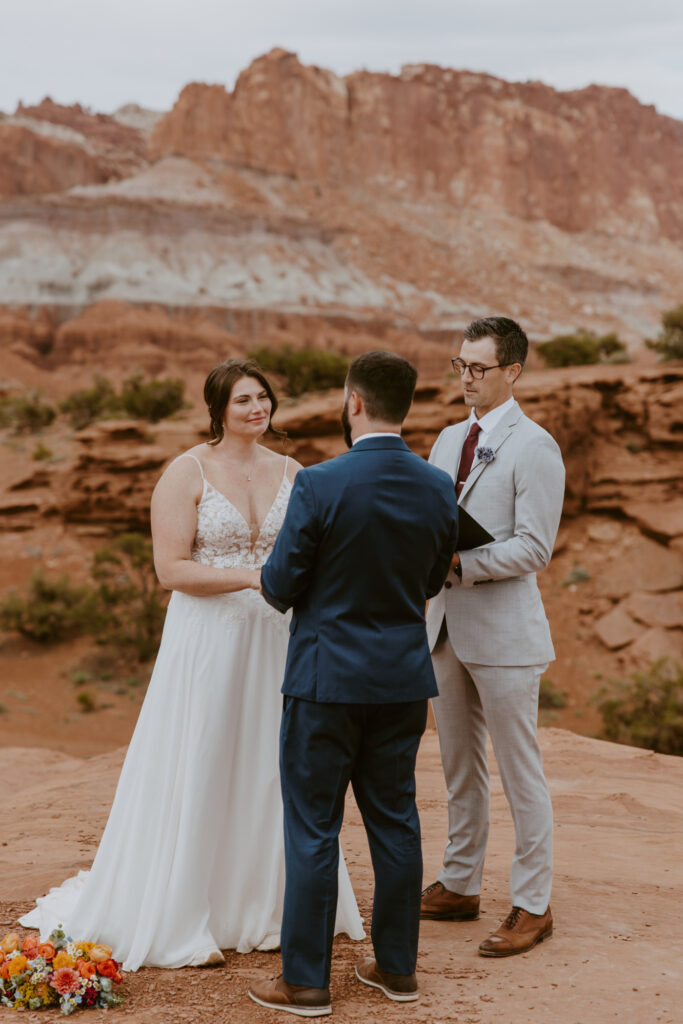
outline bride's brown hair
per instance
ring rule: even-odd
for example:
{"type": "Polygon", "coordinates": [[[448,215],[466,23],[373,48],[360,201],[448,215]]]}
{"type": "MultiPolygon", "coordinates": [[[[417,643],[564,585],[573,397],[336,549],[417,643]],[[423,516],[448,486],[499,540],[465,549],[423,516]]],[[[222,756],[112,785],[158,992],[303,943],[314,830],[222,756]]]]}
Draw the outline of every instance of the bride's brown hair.
{"type": "Polygon", "coordinates": [[[266,433],[278,439],[285,439],[286,433],[273,428],[272,419],[278,407],[278,401],[271,385],[258,364],[253,360],[230,359],[214,367],[207,377],[204,386],[204,398],[209,411],[212,440],[207,443],[214,446],[224,437],[224,416],[234,384],[243,377],[250,377],[259,381],[266,392],[271,403],[270,418],[266,433]]]}

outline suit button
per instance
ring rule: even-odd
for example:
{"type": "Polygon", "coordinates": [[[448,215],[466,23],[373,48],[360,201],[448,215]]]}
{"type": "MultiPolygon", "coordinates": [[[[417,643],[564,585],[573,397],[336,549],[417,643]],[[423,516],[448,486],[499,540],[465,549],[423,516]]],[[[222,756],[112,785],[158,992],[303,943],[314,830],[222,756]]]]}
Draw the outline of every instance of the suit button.
{"type": "Polygon", "coordinates": [[[448,580],[446,581],[445,581],[444,585],[446,589],[450,589],[452,586],[452,582],[448,580]]]}

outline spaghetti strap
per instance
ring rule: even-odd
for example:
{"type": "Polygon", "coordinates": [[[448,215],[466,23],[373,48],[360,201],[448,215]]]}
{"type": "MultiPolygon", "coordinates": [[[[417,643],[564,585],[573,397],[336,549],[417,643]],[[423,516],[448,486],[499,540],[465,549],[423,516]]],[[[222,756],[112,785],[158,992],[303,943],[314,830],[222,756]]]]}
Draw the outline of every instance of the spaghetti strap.
{"type": "Polygon", "coordinates": [[[185,457],[189,457],[193,459],[197,464],[199,468],[201,476],[203,481],[206,482],[206,480],[202,466],[200,461],[195,455],[190,452],[185,452],[178,456],[175,461],[181,458],[185,457]]]}
{"type": "Polygon", "coordinates": [[[288,454],[285,458],[285,464],[283,478],[287,477],[287,473],[289,457],[288,454]]]}

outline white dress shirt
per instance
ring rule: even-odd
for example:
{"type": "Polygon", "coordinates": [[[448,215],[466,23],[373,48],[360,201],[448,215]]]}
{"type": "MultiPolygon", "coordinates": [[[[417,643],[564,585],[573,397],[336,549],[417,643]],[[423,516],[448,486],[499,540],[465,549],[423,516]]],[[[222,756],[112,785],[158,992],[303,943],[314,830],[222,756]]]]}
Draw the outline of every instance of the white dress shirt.
{"type": "Polygon", "coordinates": [[[397,432],[372,432],[366,433],[354,439],[351,446],[353,446],[362,440],[379,437],[400,437],[401,435],[397,432]]]}
{"type": "MultiPolygon", "coordinates": [[[[488,445],[488,440],[492,432],[504,415],[511,409],[515,402],[514,397],[510,397],[507,401],[494,408],[480,418],[477,417],[474,408],[471,409],[470,416],[468,422],[468,434],[473,423],[477,422],[481,429],[477,441],[477,447],[484,447],[488,445]]],[[[475,458],[475,463],[479,460],[475,458]]]]}

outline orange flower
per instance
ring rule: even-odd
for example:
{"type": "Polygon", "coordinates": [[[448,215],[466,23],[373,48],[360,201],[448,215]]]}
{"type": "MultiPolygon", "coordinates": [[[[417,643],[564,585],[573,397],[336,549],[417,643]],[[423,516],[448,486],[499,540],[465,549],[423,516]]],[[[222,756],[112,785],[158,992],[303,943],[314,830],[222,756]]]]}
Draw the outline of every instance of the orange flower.
{"type": "Polygon", "coordinates": [[[95,976],[97,972],[97,968],[95,964],[80,958],[76,962],[76,967],[81,977],[89,979],[95,976]]]}
{"type": "Polygon", "coordinates": [[[9,975],[10,977],[23,972],[28,965],[28,960],[26,956],[20,954],[9,961],[9,975]]]}
{"type": "Polygon", "coordinates": [[[35,936],[27,936],[22,943],[21,949],[30,961],[39,955],[40,940],[35,936]]]}
{"type": "Polygon", "coordinates": [[[112,959],[108,959],[97,964],[97,969],[98,973],[105,977],[108,977],[113,979],[118,972],[118,965],[116,961],[112,959]]]}
{"type": "Polygon", "coordinates": [[[91,961],[98,963],[108,960],[112,957],[112,950],[109,946],[102,944],[97,944],[92,946],[88,953],[91,961]]]}
{"type": "Polygon", "coordinates": [[[77,971],[63,967],[56,970],[52,975],[50,981],[51,986],[62,995],[69,994],[77,990],[80,984],[80,977],[77,971]]]}
{"type": "Polygon", "coordinates": [[[5,954],[0,949],[0,965],[2,965],[5,959],[5,954]]]}
{"type": "Polygon", "coordinates": [[[48,962],[53,960],[56,952],[54,945],[50,942],[44,942],[39,945],[38,950],[38,954],[48,962]]]}
{"type": "Polygon", "coordinates": [[[4,980],[8,980],[9,976],[9,971],[10,961],[4,961],[0,967],[0,977],[4,980]]]}
{"type": "Polygon", "coordinates": [[[55,970],[64,968],[71,969],[75,968],[75,963],[72,957],[67,954],[63,949],[53,958],[53,967],[55,970]]]}
{"type": "Polygon", "coordinates": [[[15,933],[7,933],[0,944],[0,949],[6,954],[12,952],[18,948],[20,943],[20,937],[15,933]]]}

